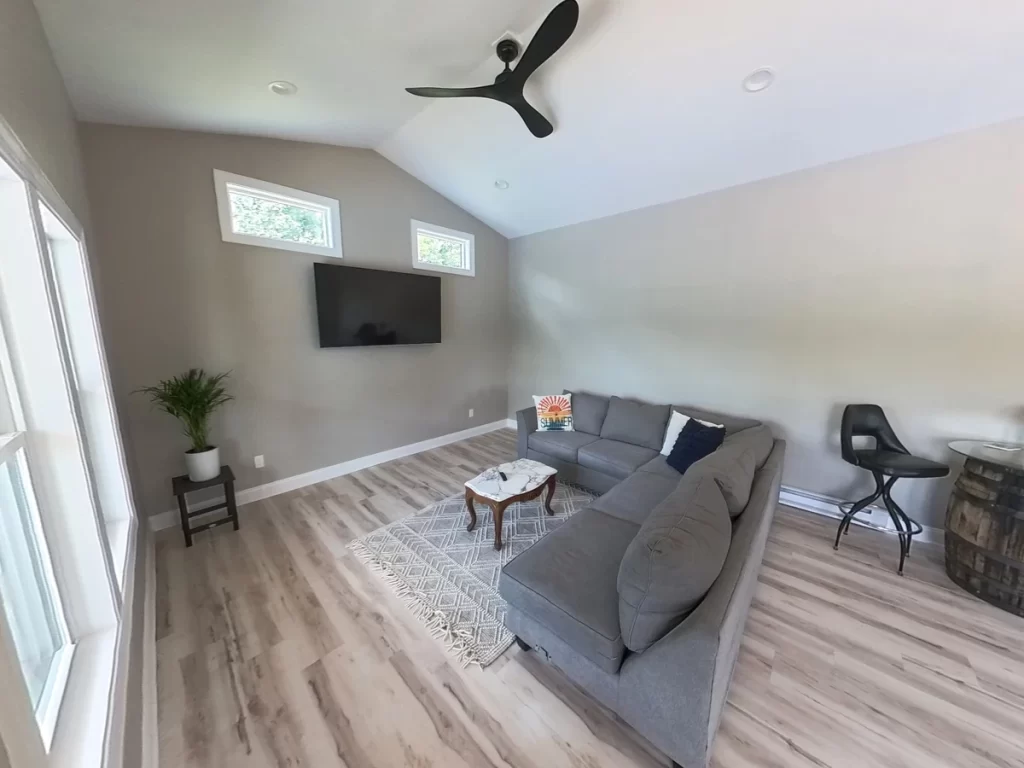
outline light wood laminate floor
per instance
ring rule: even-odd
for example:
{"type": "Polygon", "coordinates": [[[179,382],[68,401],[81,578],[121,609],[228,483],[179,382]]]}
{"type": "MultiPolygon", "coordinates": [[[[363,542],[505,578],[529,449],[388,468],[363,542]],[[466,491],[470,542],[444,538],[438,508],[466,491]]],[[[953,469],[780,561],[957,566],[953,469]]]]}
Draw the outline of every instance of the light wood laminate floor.
{"type": "MultiPolygon", "coordinates": [[[[592,768],[667,765],[667,760],[620,721],[531,654],[513,648],[489,668],[461,668],[345,546],[351,539],[460,490],[465,479],[515,453],[515,433],[502,430],[242,507],[240,533],[223,528],[198,536],[194,548],[185,549],[178,531],[160,533],[156,548],[159,723],[161,768],[376,767],[445,768],[592,768]]],[[[971,598],[946,579],[937,549],[918,545],[902,579],[894,572],[898,547],[890,537],[854,527],[838,554],[830,547],[835,522],[782,508],[776,518],[711,764],[720,768],[830,766],[1024,766],[1024,621],[971,598]]]]}

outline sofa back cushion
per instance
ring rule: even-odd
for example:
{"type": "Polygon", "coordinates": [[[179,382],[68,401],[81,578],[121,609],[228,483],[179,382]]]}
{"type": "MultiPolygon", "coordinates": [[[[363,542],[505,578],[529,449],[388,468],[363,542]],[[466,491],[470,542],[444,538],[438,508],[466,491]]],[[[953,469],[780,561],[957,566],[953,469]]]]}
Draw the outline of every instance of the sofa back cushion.
{"type": "Polygon", "coordinates": [[[595,435],[601,435],[602,428],[608,411],[610,398],[582,392],[571,392],[566,389],[565,393],[572,396],[575,430],[595,435]]]}
{"type": "Polygon", "coordinates": [[[737,518],[748,504],[755,473],[766,461],[773,447],[773,437],[769,428],[763,424],[728,435],[721,446],[715,451],[692,465],[689,471],[712,477],[717,484],[726,502],[730,518],[737,518]]]}
{"type": "Polygon", "coordinates": [[[617,440],[652,449],[657,451],[661,449],[670,411],[670,406],[647,404],[612,396],[610,400],[608,410],[599,435],[603,438],[617,440]]]}
{"type": "Polygon", "coordinates": [[[617,580],[620,627],[624,644],[633,651],[643,651],[670,631],[696,607],[718,577],[728,554],[731,538],[732,526],[725,500],[714,477],[691,471],[682,478],[677,488],[652,511],[627,549],[620,564],[617,580]]]}
{"type": "Polygon", "coordinates": [[[741,431],[762,424],[754,419],[723,414],[685,405],[672,405],[671,410],[676,411],[692,418],[725,426],[727,434],[741,431]]]}

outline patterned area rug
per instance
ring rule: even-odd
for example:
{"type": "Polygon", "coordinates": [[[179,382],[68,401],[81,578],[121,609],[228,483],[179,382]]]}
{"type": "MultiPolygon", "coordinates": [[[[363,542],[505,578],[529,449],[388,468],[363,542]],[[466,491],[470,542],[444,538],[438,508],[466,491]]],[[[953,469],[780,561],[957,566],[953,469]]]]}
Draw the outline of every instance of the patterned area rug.
{"type": "Polygon", "coordinates": [[[514,504],[506,509],[504,519],[504,547],[500,552],[493,549],[494,530],[491,509],[477,501],[478,525],[472,533],[466,531],[469,518],[462,493],[439,502],[410,517],[385,526],[349,544],[351,550],[391,587],[435,636],[442,637],[453,654],[464,664],[476,663],[485,666],[497,659],[512,643],[515,637],[504,626],[506,604],[497,591],[501,567],[589,504],[595,496],[581,487],[559,483],[552,504],[555,515],[547,515],[540,500],[514,504]]]}

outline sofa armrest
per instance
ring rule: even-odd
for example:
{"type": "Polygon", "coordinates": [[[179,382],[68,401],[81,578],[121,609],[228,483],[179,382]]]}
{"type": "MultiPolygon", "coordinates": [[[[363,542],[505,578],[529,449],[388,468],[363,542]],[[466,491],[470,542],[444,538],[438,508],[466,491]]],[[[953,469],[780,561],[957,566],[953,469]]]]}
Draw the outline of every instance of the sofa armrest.
{"type": "Polygon", "coordinates": [[[527,452],[529,435],[537,430],[538,425],[536,411],[536,407],[528,407],[516,412],[517,422],[517,430],[518,458],[526,458],[527,452]]]}
{"type": "Polygon", "coordinates": [[[735,526],[732,545],[722,573],[698,607],[676,627],[644,652],[628,656],[621,668],[617,710],[624,719],[682,766],[706,766],[720,719],[758,577],[770,527],[779,498],[785,442],[777,439],[768,459],[756,475],[749,503],[735,526]]]}

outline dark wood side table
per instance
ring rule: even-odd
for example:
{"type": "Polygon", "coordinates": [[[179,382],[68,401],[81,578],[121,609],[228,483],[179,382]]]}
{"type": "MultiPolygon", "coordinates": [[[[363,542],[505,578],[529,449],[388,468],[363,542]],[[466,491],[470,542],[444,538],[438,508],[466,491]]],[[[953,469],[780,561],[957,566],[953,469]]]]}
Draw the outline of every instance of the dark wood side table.
{"type": "Polygon", "coordinates": [[[180,513],[181,525],[187,547],[191,547],[193,542],[192,538],[194,534],[206,531],[229,522],[233,523],[234,530],[239,530],[239,525],[234,488],[234,476],[230,466],[223,465],[218,476],[206,481],[196,482],[191,480],[187,474],[174,477],[172,481],[173,492],[177,499],[180,513]],[[225,497],[224,502],[188,511],[185,494],[217,485],[224,485],[225,497]],[[227,516],[194,527],[190,525],[190,520],[220,509],[227,509],[227,516]]]}

